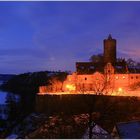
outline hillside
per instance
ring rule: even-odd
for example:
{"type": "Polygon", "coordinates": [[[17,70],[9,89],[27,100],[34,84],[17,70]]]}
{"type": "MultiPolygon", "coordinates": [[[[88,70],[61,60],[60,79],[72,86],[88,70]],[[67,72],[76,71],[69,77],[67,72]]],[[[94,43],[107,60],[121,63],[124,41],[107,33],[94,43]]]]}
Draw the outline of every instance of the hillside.
{"type": "Polygon", "coordinates": [[[14,74],[0,74],[0,81],[4,81],[5,82],[9,80],[15,76],[14,74]]]}
{"type": "Polygon", "coordinates": [[[14,76],[2,85],[0,87],[1,90],[3,90],[14,93],[19,94],[21,98],[20,97],[20,102],[23,114],[29,113],[33,111],[35,106],[35,96],[37,92],[38,94],[39,86],[43,86],[50,85],[50,79],[52,79],[54,78],[58,80],[63,82],[65,79],[67,75],[67,72],[57,72],[45,71],[41,71],[39,72],[25,73],[17,75],[14,76]]]}
{"type": "MultiPolygon", "coordinates": [[[[57,72],[45,71],[41,71],[39,72],[25,73],[17,75],[14,76],[9,79],[8,80],[8,76],[6,77],[5,78],[6,79],[7,77],[8,81],[7,82],[3,84],[0,88],[11,92],[19,93],[28,92],[33,93],[37,93],[38,91],[39,86],[45,85],[49,85],[50,84],[49,81],[52,77],[56,77],[58,79],[56,80],[64,81],[67,75],[67,72],[57,72]]],[[[2,77],[3,79],[4,79],[4,77],[2,77]]]]}

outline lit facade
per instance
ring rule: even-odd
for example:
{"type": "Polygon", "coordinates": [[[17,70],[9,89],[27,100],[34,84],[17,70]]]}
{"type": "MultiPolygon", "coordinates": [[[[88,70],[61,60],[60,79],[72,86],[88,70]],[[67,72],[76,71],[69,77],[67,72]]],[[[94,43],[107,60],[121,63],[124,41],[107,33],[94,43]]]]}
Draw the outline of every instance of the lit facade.
{"type": "Polygon", "coordinates": [[[124,94],[130,92],[134,90],[136,91],[140,91],[140,89],[136,87],[137,83],[139,83],[140,81],[140,68],[133,67],[129,67],[125,64],[116,62],[116,40],[112,38],[110,34],[108,38],[104,40],[104,60],[102,64],[101,65],[95,64],[91,62],[77,62],[76,65],[76,72],[75,72],[70,75],[68,75],[66,80],[64,81],[63,86],[63,91],[65,91],[80,93],[86,93],[105,94],[124,94]]]}

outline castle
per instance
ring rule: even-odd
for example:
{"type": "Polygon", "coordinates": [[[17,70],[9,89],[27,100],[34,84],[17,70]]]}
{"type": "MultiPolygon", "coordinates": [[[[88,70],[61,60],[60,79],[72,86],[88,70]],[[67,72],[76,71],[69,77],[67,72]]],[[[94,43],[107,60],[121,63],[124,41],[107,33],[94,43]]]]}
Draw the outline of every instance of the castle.
{"type": "Polygon", "coordinates": [[[67,79],[64,81],[63,86],[63,90],[64,92],[77,93],[86,93],[105,94],[120,94],[131,93],[129,94],[135,93],[132,91],[136,91],[140,92],[139,86],[140,80],[140,68],[138,67],[131,67],[122,61],[123,62],[118,62],[116,58],[117,52],[116,54],[117,45],[116,47],[117,42],[116,39],[113,39],[110,34],[107,39],[104,39],[103,44],[104,44],[103,61],[102,63],[90,62],[76,62],[76,72],[73,73],[67,76],[67,79]]]}

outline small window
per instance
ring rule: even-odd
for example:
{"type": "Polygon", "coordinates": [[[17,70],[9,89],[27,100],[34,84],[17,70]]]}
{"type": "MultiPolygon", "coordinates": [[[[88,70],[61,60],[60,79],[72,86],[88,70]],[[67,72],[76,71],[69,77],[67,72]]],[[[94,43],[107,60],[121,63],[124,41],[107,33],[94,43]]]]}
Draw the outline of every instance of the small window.
{"type": "Polygon", "coordinates": [[[81,66],[80,69],[84,69],[84,66],[81,66]]]}
{"type": "Polygon", "coordinates": [[[130,78],[133,79],[133,77],[130,78]]]}
{"type": "Polygon", "coordinates": [[[85,79],[86,80],[87,80],[86,76],[85,79]]]}
{"type": "Polygon", "coordinates": [[[108,70],[108,73],[110,73],[110,70],[108,70]]]}
{"type": "Polygon", "coordinates": [[[90,69],[94,69],[94,66],[90,66],[90,69]]]}
{"type": "Polygon", "coordinates": [[[138,76],[136,76],[136,79],[138,79],[138,76]]]}
{"type": "Polygon", "coordinates": [[[125,79],[125,76],[123,76],[123,79],[125,79]]]}

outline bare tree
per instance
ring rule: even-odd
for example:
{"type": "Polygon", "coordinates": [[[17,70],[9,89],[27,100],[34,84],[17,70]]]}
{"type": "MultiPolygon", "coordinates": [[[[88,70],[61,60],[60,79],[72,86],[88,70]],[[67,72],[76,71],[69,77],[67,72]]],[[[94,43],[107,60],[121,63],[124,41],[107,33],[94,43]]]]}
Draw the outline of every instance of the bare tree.
{"type": "Polygon", "coordinates": [[[98,77],[94,79],[93,85],[93,89],[92,87],[94,93],[97,95],[106,95],[112,92],[113,87],[111,86],[112,84],[111,85],[112,79],[113,78],[109,75],[100,75],[102,74],[98,75],[98,77]]]}
{"type": "MultiPolygon", "coordinates": [[[[113,91],[113,84],[112,86],[113,80],[113,75],[107,74],[102,74],[98,72],[96,72],[93,76],[93,81],[91,81],[92,83],[92,89],[91,87],[92,92],[96,95],[107,95],[112,93],[113,91]]],[[[94,108],[95,104],[95,100],[94,96],[90,95],[89,96],[85,95],[84,97],[84,101],[86,104],[88,109],[89,121],[88,125],[89,129],[89,139],[91,139],[93,134],[92,135],[92,130],[93,128],[96,124],[96,120],[100,118],[98,116],[96,119],[96,114],[94,108]]],[[[80,93],[81,92],[83,94],[88,94],[86,85],[86,81],[85,83],[83,83],[77,86],[79,86],[78,88],[80,93]]]]}
{"type": "Polygon", "coordinates": [[[126,60],[128,66],[135,66],[136,64],[136,62],[131,58],[130,58],[126,60]]]}
{"type": "Polygon", "coordinates": [[[130,90],[134,91],[140,88],[140,82],[135,82],[137,83],[132,84],[129,86],[130,90]]]}
{"type": "Polygon", "coordinates": [[[51,78],[49,82],[50,82],[50,90],[54,92],[62,91],[63,83],[62,81],[58,80],[58,78],[54,77],[52,78],[51,78]]]}

